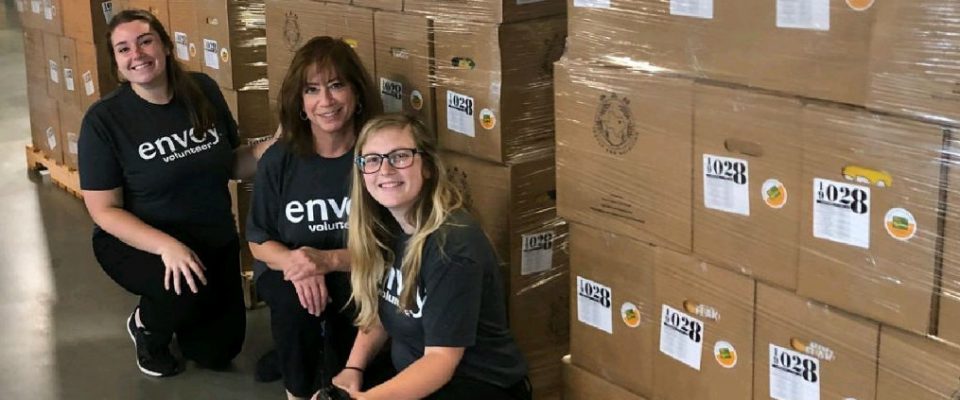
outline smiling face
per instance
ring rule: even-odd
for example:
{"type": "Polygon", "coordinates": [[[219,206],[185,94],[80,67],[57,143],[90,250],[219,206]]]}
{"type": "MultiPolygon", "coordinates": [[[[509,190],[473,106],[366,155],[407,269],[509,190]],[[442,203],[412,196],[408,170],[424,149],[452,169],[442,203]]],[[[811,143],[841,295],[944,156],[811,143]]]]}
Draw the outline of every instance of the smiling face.
{"type": "MultiPolygon", "coordinates": [[[[389,210],[394,217],[403,225],[409,211],[416,202],[424,185],[425,176],[421,154],[416,154],[412,163],[409,167],[398,169],[389,163],[387,159],[382,160],[380,170],[374,173],[363,174],[364,183],[367,190],[375,200],[389,210]]],[[[359,155],[377,154],[386,155],[398,149],[413,149],[417,147],[410,128],[386,127],[370,135],[360,150],[359,155]]]]}
{"type": "Polygon", "coordinates": [[[331,68],[325,68],[320,70],[314,65],[307,70],[307,77],[302,96],[303,104],[303,111],[311,123],[311,127],[314,133],[341,134],[353,133],[354,127],[353,119],[357,108],[357,98],[354,88],[331,68]]]}
{"type": "Polygon", "coordinates": [[[159,37],[158,33],[152,30],[147,22],[142,20],[135,20],[117,25],[110,35],[113,51],[119,72],[123,78],[135,85],[151,87],[166,83],[166,60],[170,53],[169,49],[165,47],[159,37]]]}

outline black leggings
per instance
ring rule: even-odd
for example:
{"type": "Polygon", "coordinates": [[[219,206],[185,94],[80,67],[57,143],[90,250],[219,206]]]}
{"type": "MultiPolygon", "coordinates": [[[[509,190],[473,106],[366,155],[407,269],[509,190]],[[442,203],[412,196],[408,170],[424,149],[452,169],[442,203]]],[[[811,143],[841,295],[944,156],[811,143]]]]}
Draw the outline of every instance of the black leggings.
{"type": "Polygon", "coordinates": [[[504,388],[485,382],[469,378],[455,376],[446,384],[437,391],[430,395],[424,400],[491,400],[495,399],[500,400],[532,400],[532,388],[527,378],[523,379],[509,388],[504,388]]]}
{"type": "Polygon", "coordinates": [[[180,296],[172,290],[165,290],[163,286],[165,267],[160,256],[141,251],[130,246],[104,231],[97,229],[92,240],[94,253],[99,263],[108,276],[129,292],[139,296],[140,317],[143,324],[153,334],[168,341],[176,334],[178,344],[185,358],[190,359],[207,368],[224,368],[240,351],[245,338],[245,311],[239,265],[239,240],[235,237],[222,246],[205,246],[194,243],[184,243],[199,256],[206,269],[205,274],[207,285],[201,285],[195,295],[183,281],[180,296]]]}

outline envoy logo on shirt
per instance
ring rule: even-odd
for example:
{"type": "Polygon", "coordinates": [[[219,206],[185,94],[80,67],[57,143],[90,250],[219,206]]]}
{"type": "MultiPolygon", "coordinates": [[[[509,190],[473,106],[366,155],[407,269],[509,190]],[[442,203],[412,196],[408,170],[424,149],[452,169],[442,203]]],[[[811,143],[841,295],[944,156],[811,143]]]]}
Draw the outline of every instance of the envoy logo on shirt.
{"type": "Polygon", "coordinates": [[[138,147],[138,154],[143,160],[148,161],[160,156],[163,161],[167,163],[199,153],[213,148],[220,140],[220,136],[216,128],[207,129],[203,136],[197,137],[194,133],[194,128],[187,129],[180,133],[174,133],[151,142],[143,142],[138,147]]]}
{"type": "MultiPolygon", "coordinates": [[[[401,271],[392,267],[388,271],[380,291],[381,297],[398,308],[400,308],[399,298],[404,288],[403,275],[401,271]]],[[[416,307],[411,310],[403,310],[406,316],[418,319],[422,317],[422,308],[425,302],[425,295],[419,286],[416,291],[416,307]]]]}
{"type": "Polygon", "coordinates": [[[293,224],[299,224],[305,221],[309,224],[308,229],[312,232],[323,232],[335,230],[344,230],[348,229],[348,222],[344,220],[348,218],[350,206],[350,199],[344,196],[339,203],[334,199],[315,199],[304,202],[294,200],[287,203],[284,214],[288,221],[293,224]],[[336,221],[330,221],[332,216],[336,221]]]}

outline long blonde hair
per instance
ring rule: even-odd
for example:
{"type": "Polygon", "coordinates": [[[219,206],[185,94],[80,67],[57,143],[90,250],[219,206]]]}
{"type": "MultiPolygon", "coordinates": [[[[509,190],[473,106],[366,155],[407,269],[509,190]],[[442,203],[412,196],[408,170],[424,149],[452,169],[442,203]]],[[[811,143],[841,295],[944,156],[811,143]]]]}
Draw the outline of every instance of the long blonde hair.
{"type": "MultiPolygon", "coordinates": [[[[421,158],[424,181],[420,194],[405,219],[414,227],[414,232],[408,242],[402,258],[401,269],[404,285],[399,302],[401,310],[410,310],[415,298],[424,245],[430,235],[440,228],[451,213],[463,206],[462,194],[450,180],[438,153],[435,141],[423,123],[409,116],[398,114],[389,114],[373,118],[366,123],[359,135],[356,145],[358,157],[368,138],[387,128],[397,128],[411,132],[416,147],[421,158]]],[[[392,234],[390,228],[393,217],[388,210],[376,201],[367,190],[360,169],[355,165],[353,169],[348,237],[348,247],[351,258],[352,301],[357,305],[358,313],[356,324],[365,330],[378,319],[379,289],[385,273],[393,264],[396,256],[390,246],[392,234]]]]}

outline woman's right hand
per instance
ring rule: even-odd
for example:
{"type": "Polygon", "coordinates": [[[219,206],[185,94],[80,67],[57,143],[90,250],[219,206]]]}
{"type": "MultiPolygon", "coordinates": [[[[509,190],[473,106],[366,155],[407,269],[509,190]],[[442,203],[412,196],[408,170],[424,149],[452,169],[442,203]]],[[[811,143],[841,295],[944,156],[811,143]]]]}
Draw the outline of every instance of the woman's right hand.
{"type": "Polygon", "coordinates": [[[362,386],[363,380],[363,375],[361,371],[354,369],[345,368],[332,379],[332,384],[348,392],[352,393],[359,392],[362,386]]]}
{"type": "Polygon", "coordinates": [[[193,293],[198,293],[199,289],[197,281],[206,286],[207,282],[204,273],[205,268],[197,255],[189,248],[181,242],[176,241],[160,250],[160,255],[165,266],[164,281],[164,290],[170,290],[171,286],[177,295],[181,295],[181,278],[185,281],[193,293]]]}

